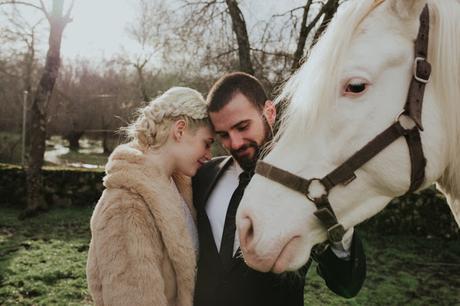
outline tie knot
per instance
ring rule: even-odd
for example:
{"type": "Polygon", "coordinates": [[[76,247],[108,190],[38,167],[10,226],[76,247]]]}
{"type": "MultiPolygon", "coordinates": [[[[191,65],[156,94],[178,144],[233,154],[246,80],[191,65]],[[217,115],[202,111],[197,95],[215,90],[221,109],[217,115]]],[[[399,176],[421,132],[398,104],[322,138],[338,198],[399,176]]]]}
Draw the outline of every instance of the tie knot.
{"type": "Polygon", "coordinates": [[[253,175],[253,172],[245,171],[243,171],[239,176],[239,180],[240,184],[245,185],[247,185],[251,179],[253,175]]]}

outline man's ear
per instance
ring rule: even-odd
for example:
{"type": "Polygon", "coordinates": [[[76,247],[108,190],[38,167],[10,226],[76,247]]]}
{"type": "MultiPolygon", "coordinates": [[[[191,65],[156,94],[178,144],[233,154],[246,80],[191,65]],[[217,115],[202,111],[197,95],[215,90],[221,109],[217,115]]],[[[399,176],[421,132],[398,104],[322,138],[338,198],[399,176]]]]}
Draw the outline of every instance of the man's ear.
{"type": "Polygon", "coordinates": [[[273,126],[274,123],[276,118],[276,108],[272,100],[267,100],[264,105],[263,111],[263,115],[264,115],[267,121],[270,126],[273,126]]]}
{"type": "Polygon", "coordinates": [[[179,119],[174,123],[172,131],[173,133],[173,137],[176,141],[180,141],[184,133],[185,133],[185,129],[187,125],[185,120],[181,119],[179,119]]]}

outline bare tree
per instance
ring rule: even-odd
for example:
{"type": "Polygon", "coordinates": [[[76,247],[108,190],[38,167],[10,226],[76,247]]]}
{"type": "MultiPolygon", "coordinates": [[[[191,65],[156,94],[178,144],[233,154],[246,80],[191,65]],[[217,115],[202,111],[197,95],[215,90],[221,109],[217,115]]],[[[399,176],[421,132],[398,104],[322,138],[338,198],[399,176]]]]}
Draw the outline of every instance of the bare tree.
{"type": "Polygon", "coordinates": [[[290,32],[290,36],[295,38],[295,51],[287,56],[291,64],[291,73],[299,68],[305,55],[305,50],[311,48],[326,27],[328,23],[335,13],[339,5],[339,0],[321,0],[319,1],[307,0],[304,5],[293,8],[281,14],[276,14],[272,16],[272,20],[287,17],[279,31],[283,33],[290,32]],[[322,21],[320,26],[316,26],[321,19],[322,21]],[[299,11],[303,12],[299,17],[299,11]]]}
{"type": "MultiPolygon", "coordinates": [[[[33,89],[33,85],[36,81],[39,68],[37,53],[37,45],[41,40],[41,28],[44,18],[24,18],[22,11],[18,9],[16,5],[2,5],[0,12],[0,55],[0,75],[2,83],[11,81],[12,84],[3,86],[1,104],[6,108],[1,111],[0,120],[4,122],[17,123],[21,123],[22,105],[25,91],[31,93],[33,89]]],[[[5,128],[9,131],[16,130],[13,126],[6,124],[5,128]]],[[[27,95],[28,101],[32,94],[27,95]]],[[[0,2],[0,4],[8,4],[5,2],[0,2]]]]}
{"type": "Polygon", "coordinates": [[[336,12],[339,6],[339,0],[328,0],[324,5],[321,11],[324,15],[322,22],[319,27],[315,33],[315,34],[312,45],[314,45],[324,31],[327,27],[331,19],[332,19],[336,12]]]}
{"type": "Polygon", "coordinates": [[[47,106],[53,91],[54,86],[58,75],[60,64],[60,51],[63,31],[68,23],[71,22],[70,14],[73,7],[73,0],[66,13],[64,13],[64,0],[53,0],[52,5],[52,9],[48,10],[42,0],[39,5],[28,1],[12,1],[2,1],[0,4],[23,5],[36,8],[41,11],[49,22],[50,29],[48,42],[49,44],[44,69],[42,74],[31,105],[30,128],[30,143],[29,158],[26,173],[27,195],[27,208],[22,216],[26,217],[47,206],[42,193],[43,181],[41,170],[44,158],[46,134],[47,112],[47,106]]]}
{"type": "Polygon", "coordinates": [[[201,65],[211,69],[210,74],[220,74],[224,71],[239,69],[256,75],[269,87],[282,82],[294,71],[299,67],[305,55],[305,50],[309,49],[315,37],[321,34],[330,19],[335,13],[339,4],[339,0],[305,0],[304,5],[291,8],[283,13],[275,14],[270,18],[251,26],[251,33],[255,33],[252,41],[248,36],[248,26],[238,0],[181,0],[185,4],[180,9],[186,17],[181,25],[182,36],[192,41],[199,41],[201,45],[195,46],[201,50],[196,52],[202,60],[201,65]]]}
{"type": "Polygon", "coordinates": [[[228,12],[231,18],[234,32],[236,36],[238,44],[238,48],[240,68],[241,71],[246,72],[250,74],[254,74],[253,66],[251,61],[250,48],[250,44],[246,24],[243,14],[240,9],[236,0],[225,0],[228,8],[228,12]]]}
{"type": "Polygon", "coordinates": [[[178,15],[177,20],[184,20],[178,23],[178,28],[177,32],[184,43],[183,49],[192,54],[194,61],[197,65],[194,69],[200,69],[202,75],[220,75],[222,71],[239,70],[254,74],[254,69],[251,54],[251,46],[245,19],[237,1],[235,0],[210,0],[206,1],[196,0],[182,0],[183,5],[177,11],[178,15]]]}
{"type": "Polygon", "coordinates": [[[167,30],[166,27],[170,27],[170,14],[168,4],[163,0],[136,0],[137,7],[136,8],[137,14],[136,19],[127,27],[127,31],[130,36],[139,46],[139,51],[131,55],[123,54],[116,60],[119,63],[133,67],[138,78],[138,82],[142,100],[147,103],[152,97],[153,93],[150,88],[149,79],[155,78],[160,72],[160,68],[156,68],[157,72],[153,73],[149,70],[149,66],[153,66],[152,59],[157,59],[163,57],[165,50],[167,50],[170,42],[166,34],[167,30]]]}
{"type": "Polygon", "coordinates": [[[301,61],[304,55],[304,51],[308,36],[313,29],[320,18],[322,14],[322,8],[314,17],[309,23],[308,20],[309,14],[311,14],[310,9],[312,6],[313,0],[308,0],[303,9],[303,14],[301,23],[299,36],[296,49],[293,56],[292,66],[291,68],[293,71],[300,67],[301,61]]]}

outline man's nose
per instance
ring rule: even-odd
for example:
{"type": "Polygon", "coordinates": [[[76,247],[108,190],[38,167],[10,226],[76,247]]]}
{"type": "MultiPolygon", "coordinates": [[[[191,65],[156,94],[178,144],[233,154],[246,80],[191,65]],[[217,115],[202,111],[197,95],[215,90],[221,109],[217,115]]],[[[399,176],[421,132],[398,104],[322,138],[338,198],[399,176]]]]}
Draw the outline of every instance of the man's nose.
{"type": "Polygon", "coordinates": [[[242,145],[244,145],[244,140],[242,136],[237,133],[235,133],[230,135],[231,141],[231,147],[233,150],[237,150],[237,149],[241,148],[242,145]]]}

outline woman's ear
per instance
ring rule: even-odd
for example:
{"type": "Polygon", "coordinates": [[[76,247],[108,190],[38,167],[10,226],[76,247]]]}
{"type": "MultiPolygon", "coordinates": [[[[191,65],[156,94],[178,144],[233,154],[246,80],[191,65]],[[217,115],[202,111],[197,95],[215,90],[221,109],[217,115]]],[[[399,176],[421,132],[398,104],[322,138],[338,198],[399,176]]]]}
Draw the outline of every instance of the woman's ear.
{"type": "Polygon", "coordinates": [[[181,141],[182,137],[185,132],[186,127],[187,125],[185,120],[181,119],[180,119],[176,121],[173,126],[173,136],[174,140],[179,141],[177,142],[181,141]]]}

